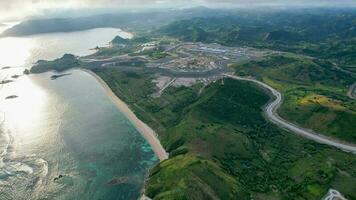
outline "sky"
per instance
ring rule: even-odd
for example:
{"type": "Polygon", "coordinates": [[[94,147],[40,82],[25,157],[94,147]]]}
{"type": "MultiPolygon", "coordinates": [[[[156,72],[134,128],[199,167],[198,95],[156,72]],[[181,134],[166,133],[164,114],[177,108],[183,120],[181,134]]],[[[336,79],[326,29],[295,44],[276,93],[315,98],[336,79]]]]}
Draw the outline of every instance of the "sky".
{"type": "Polygon", "coordinates": [[[148,8],[167,7],[182,7],[205,6],[219,6],[223,7],[225,6],[229,7],[233,6],[240,7],[267,6],[297,6],[295,5],[304,6],[324,6],[328,5],[335,6],[356,6],[356,0],[0,0],[0,21],[3,21],[7,19],[22,19],[29,16],[36,16],[44,15],[45,11],[52,10],[56,11],[64,9],[94,9],[99,8],[103,9],[107,8],[126,9],[148,8]]]}

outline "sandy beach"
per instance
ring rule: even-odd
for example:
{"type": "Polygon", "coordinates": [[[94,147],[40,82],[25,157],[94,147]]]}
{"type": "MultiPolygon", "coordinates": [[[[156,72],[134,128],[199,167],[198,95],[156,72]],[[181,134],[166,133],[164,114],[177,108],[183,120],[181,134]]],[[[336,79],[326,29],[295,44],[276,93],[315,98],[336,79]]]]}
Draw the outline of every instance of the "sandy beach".
{"type": "Polygon", "coordinates": [[[130,121],[142,135],[147,141],[151,146],[155,154],[161,162],[162,161],[168,159],[168,154],[163,147],[160,142],[156,135],[156,133],[146,124],[139,119],[137,117],[130,109],[127,104],[117,97],[111,89],[106,83],[105,81],[101,79],[98,75],[93,72],[89,70],[83,69],[79,69],[90,74],[91,75],[98,81],[105,91],[110,98],[118,108],[130,121]]]}

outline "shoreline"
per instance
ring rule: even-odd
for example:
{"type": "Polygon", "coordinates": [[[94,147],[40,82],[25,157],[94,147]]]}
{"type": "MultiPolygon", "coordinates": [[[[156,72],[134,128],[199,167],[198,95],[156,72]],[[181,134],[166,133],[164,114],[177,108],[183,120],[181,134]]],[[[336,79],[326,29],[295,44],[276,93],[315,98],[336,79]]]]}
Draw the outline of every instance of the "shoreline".
{"type": "Polygon", "coordinates": [[[96,74],[92,71],[87,69],[77,68],[75,68],[81,71],[85,72],[92,76],[101,86],[104,90],[107,95],[112,101],[116,106],[126,117],[134,126],[140,133],[150,145],[155,154],[160,161],[161,162],[167,159],[168,159],[168,154],[163,147],[160,142],[156,135],[155,131],[146,124],[139,119],[137,117],[130,109],[126,103],[124,102],[118,97],[115,94],[103,79],[96,74]]]}

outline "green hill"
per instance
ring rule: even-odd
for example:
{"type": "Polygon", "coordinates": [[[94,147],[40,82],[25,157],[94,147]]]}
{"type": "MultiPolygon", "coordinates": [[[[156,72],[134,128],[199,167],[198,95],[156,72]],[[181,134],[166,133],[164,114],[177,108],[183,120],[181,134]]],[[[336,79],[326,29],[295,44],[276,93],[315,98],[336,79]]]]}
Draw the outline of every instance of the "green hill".
{"type": "Polygon", "coordinates": [[[52,70],[59,72],[64,71],[75,67],[79,67],[83,64],[77,58],[77,57],[71,54],[65,54],[62,58],[56,59],[52,61],[39,60],[31,69],[30,72],[33,73],[41,73],[52,70]]]}
{"type": "Polygon", "coordinates": [[[349,199],[356,198],[356,194],[353,187],[356,183],[355,174],[356,159],[353,155],[315,143],[279,129],[265,120],[262,114],[262,107],[269,101],[269,95],[259,88],[249,83],[226,79],[224,85],[219,82],[207,86],[199,96],[199,91],[202,85],[196,85],[192,87],[168,88],[162,96],[156,99],[150,96],[155,91],[152,81],[153,75],[144,73],[123,72],[116,69],[102,69],[93,70],[104,79],[118,96],[128,103],[131,109],[145,122],[155,129],[162,143],[170,154],[170,158],[152,169],[145,187],[146,194],[153,199],[254,199],[258,200],[273,199],[320,199],[326,193],[329,188],[335,188],[344,194],[349,199]]]}
{"type": "Polygon", "coordinates": [[[230,13],[223,17],[216,17],[196,18],[185,20],[177,21],[161,28],[159,32],[166,35],[178,38],[184,41],[205,42],[215,42],[229,46],[237,46],[246,45],[261,48],[265,48],[296,53],[303,54],[323,59],[329,59],[336,63],[341,67],[350,71],[356,72],[356,56],[355,58],[356,46],[356,16],[355,8],[343,9],[334,8],[336,9],[300,9],[280,11],[276,10],[255,12],[256,11],[237,11],[233,14],[230,13]]]}
{"type": "Polygon", "coordinates": [[[356,79],[350,75],[335,69],[332,63],[316,59],[309,59],[304,57],[278,56],[273,56],[260,61],[253,61],[243,64],[235,65],[236,72],[240,74],[253,76],[273,86],[282,92],[285,99],[279,111],[279,113],[282,117],[300,125],[343,140],[351,142],[356,142],[356,107],[355,102],[346,96],[349,87],[356,79]]]}
{"type": "Polygon", "coordinates": [[[129,40],[127,39],[125,39],[119,36],[117,36],[110,42],[115,45],[118,44],[124,44],[124,45],[129,43],[129,40]]]}

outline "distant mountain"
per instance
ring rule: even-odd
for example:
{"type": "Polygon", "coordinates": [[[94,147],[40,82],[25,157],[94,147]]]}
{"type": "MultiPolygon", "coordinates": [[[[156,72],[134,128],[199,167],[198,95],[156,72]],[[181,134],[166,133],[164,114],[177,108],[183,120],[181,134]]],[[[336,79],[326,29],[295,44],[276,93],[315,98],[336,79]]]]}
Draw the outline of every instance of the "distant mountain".
{"type": "Polygon", "coordinates": [[[310,14],[300,11],[295,13],[285,12],[262,13],[254,15],[246,14],[245,12],[223,17],[211,17],[199,18],[177,21],[167,26],[161,28],[161,32],[168,35],[178,37],[184,40],[196,39],[209,41],[214,40],[224,41],[227,43],[239,43],[249,41],[280,41],[292,43],[301,41],[314,42],[324,41],[328,39],[342,39],[356,37],[356,12],[335,10],[334,13],[327,11],[319,11],[314,14],[310,14]],[[200,37],[194,37],[199,31],[200,37]]]}
{"type": "Polygon", "coordinates": [[[20,36],[38,34],[44,33],[63,32],[70,32],[74,31],[85,30],[94,28],[113,27],[119,26],[121,23],[123,26],[124,18],[117,15],[99,15],[97,16],[84,17],[76,18],[67,18],[45,19],[40,19],[25,21],[5,31],[1,36],[20,36]]]}
{"type": "Polygon", "coordinates": [[[326,59],[332,59],[347,70],[356,72],[356,58],[355,54],[356,34],[356,8],[348,9],[310,9],[305,10],[301,9],[282,11],[265,12],[244,11],[238,12],[227,16],[217,17],[194,18],[186,20],[180,20],[172,23],[159,29],[159,33],[174,37],[184,41],[203,42],[214,42],[229,46],[245,45],[250,46],[304,54],[315,57],[326,59]]]}
{"type": "Polygon", "coordinates": [[[7,30],[3,33],[0,36],[21,36],[45,33],[62,32],[68,32],[84,30],[95,28],[113,27],[114,28],[132,28],[147,31],[148,29],[157,28],[163,25],[166,25],[176,20],[189,19],[194,17],[209,16],[220,16],[225,15],[225,12],[221,12],[218,10],[212,10],[202,7],[197,7],[197,8],[178,10],[164,10],[145,12],[137,12],[125,13],[109,14],[90,16],[86,17],[68,18],[33,19],[31,20],[25,21],[7,30]]]}

